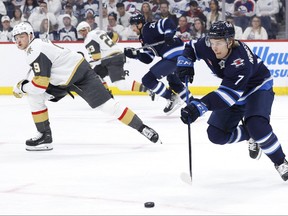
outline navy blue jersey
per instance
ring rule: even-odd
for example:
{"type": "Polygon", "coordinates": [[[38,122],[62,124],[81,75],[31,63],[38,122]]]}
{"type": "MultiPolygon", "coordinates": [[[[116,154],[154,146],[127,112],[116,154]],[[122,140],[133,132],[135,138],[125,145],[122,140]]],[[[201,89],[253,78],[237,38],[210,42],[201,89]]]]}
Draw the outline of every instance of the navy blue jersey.
{"type": "Polygon", "coordinates": [[[232,52],[225,60],[217,59],[211,47],[207,46],[205,42],[206,38],[203,38],[197,41],[190,41],[185,47],[183,54],[184,56],[193,60],[194,61],[203,59],[214,74],[222,80],[221,84],[218,89],[208,94],[201,99],[207,106],[209,110],[218,110],[228,108],[235,104],[239,105],[244,104],[247,97],[258,90],[267,90],[272,88],[273,84],[273,79],[268,69],[257,55],[255,55],[245,43],[238,41],[239,45],[232,48],[232,52]]]}
{"type": "MultiPolygon", "coordinates": [[[[170,20],[166,18],[165,19],[161,19],[155,22],[151,22],[145,23],[142,29],[139,39],[142,44],[143,45],[156,43],[162,41],[164,41],[164,35],[168,33],[173,32],[175,33],[176,27],[171,20],[170,20]]],[[[153,47],[148,49],[144,50],[144,53],[141,54],[142,58],[147,60],[147,58],[151,60],[152,61],[155,56],[159,56],[166,59],[171,59],[181,55],[184,47],[184,44],[182,40],[176,37],[175,41],[172,45],[162,44],[153,47]]],[[[147,63],[151,63],[148,61],[144,62],[147,63]]]]}

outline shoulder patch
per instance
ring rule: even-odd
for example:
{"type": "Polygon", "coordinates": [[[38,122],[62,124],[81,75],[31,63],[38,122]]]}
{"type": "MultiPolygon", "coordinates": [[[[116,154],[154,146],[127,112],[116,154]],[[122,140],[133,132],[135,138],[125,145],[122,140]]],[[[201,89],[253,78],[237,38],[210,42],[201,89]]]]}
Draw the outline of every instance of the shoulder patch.
{"type": "Polygon", "coordinates": [[[239,59],[235,59],[231,65],[235,65],[236,69],[237,68],[241,66],[244,65],[244,59],[238,58],[239,59]]]}

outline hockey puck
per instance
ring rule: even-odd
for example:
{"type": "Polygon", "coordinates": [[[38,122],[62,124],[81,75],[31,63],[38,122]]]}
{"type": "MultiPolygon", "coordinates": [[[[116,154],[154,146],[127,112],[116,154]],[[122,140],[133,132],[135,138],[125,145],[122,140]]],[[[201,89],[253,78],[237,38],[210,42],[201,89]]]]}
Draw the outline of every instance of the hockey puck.
{"type": "Polygon", "coordinates": [[[145,202],[144,204],[145,208],[153,208],[155,205],[155,203],[153,202],[145,202]]]}

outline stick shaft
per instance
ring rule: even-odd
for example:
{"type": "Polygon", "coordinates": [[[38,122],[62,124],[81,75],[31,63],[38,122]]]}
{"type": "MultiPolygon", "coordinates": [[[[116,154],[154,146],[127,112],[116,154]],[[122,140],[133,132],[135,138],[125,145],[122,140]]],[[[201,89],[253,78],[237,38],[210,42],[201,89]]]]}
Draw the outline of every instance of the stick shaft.
{"type": "MultiPolygon", "coordinates": [[[[189,122],[188,124],[188,139],[189,155],[189,171],[191,180],[192,182],[192,154],[191,139],[191,127],[189,122]]],[[[187,76],[185,77],[186,93],[186,103],[189,104],[189,94],[188,81],[189,77],[187,76]]]]}

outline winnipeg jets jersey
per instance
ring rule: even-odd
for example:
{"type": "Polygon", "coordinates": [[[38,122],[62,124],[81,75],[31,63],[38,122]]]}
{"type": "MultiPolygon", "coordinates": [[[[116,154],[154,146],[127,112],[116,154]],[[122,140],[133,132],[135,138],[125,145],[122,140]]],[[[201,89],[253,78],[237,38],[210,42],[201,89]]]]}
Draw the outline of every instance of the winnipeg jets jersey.
{"type": "Polygon", "coordinates": [[[214,74],[222,80],[220,87],[216,90],[203,97],[201,100],[205,103],[210,110],[215,110],[224,109],[236,104],[240,105],[245,103],[245,99],[254,92],[260,90],[267,90],[272,88],[273,84],[273,80],[269,70],[258,56],[254,54],[246,44],[239,41],[238,40],[239,46],[233,48],[231,53],[225,60],[217,59],[212,49],[206,45],[205,38],[203,38],[197,41],[190,41],[186,46],[183,55],[193,60],[194,61],[198,59],[203,59],[214,74]]]}
{"type": "MultiPolygon", "coordinates": [[[[159,20],[155,22],[149,22],[144,24],[142,31],[139,38],[140,41],[143,45],[148,44],[152,44],[157,42],[164,41],[164,37],[165,33],[171,32],[174,31],[175,33],[176,28],[172,22],[169,19],[165,18],[159,20]]],[[[154,51],[146,51],[147,55],[150,55],[151,58],[154,58],[155,55],[163,58],[170,59],[180,55],[182,53],[184,46],[184,44],[182,40],[176,37],[175,36],[175,41],[172,45],[162,44],[152,47],[150,48],[154,51]]]]}
{"type": "Polygon", "coordinates": [[[84,41],[85,46],[89,54],[94,61],[96,61],[111,55],[122,52],[121,50],[116,43],[114,43],[110,37],[109,37],[105,31],[97,29],[90,31],[84,41]]]}
{"type": "Polygon", "coordinates": [[[67,85],[71,79],[79,65],[84,59],[81,54],[58,46],[50,42],[45,42],[40,39],[34,39],[26,49],[26,61],[31,67],[34,72],[34,76],[32,80],[23,87],[25,87],[24,91],[31,94],[40,94],[46,91],[49,83],[56,86],[63,85],[67,85]]]}

